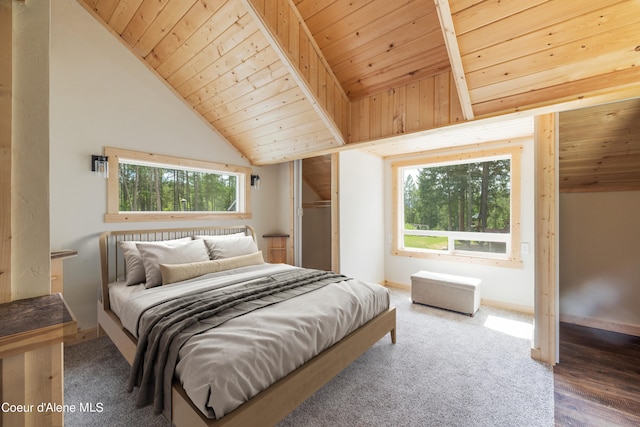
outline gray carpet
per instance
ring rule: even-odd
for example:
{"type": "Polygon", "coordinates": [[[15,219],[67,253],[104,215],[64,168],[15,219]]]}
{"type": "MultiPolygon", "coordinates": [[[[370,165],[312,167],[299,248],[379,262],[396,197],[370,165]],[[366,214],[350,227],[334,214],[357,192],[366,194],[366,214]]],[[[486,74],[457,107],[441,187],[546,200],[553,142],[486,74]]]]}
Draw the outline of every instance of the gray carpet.
{"type": "MultiPolygon", "coordinates": [[[[531,326],[532,317],[483,306],[474,318],[459,314],[411,303],[408,292],[392,290],[392,304],[397,307],[397,344],[391,346],[389,336],[385,337],[282,421],[282,426],[553,426],[553,369],[530,359],[530,339],[516,337],[487,326],[502,323],[531,326]]],[[[125,389],[129,366],[106,337],[65,348],[65,404],[102,403],[102,412],[78,412],[65,414],[66,426],[169,426],[168,422],[160,416],[154,416],[150,408],[136,409],[132,397],[125,389]]]]}

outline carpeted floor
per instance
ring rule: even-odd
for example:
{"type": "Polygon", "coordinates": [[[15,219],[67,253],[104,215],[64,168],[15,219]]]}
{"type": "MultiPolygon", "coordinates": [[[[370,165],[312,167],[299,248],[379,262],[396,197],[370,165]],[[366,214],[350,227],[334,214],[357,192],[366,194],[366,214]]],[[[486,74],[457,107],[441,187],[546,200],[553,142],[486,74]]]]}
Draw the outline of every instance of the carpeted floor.
{"type": "MultiPolygon", "coordinates": [[[[408,292],[392,290],[392,302],[397,308],[397,344],[391,346],[389,336],[385,337],[282,421],[281,426],[548,426],[554,425],[553,373],[551,368],[530,358],[530,333],[532,320],[530,316],[482,306],[474,318],[459,314],[411,303],[408,292]]],[[[168,422],[160,416],[154,416],[150,408],[136,409],[132,396],[125,389],[129,366],[106,337],[65,348],[65,404],[102,403],[102,412],[79,412],[65,414],[66,426],[169,426],[168,422]]]]}

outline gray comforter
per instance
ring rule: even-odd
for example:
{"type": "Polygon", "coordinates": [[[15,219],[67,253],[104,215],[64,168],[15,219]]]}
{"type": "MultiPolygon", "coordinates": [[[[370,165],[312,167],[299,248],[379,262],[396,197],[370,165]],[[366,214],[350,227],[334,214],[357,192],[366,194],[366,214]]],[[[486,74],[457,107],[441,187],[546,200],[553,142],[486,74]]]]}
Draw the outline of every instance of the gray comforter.
{"type": "Polygon", "coordinates": [[[137,405],[146,405],[153,402],[156,414],[163,411],[170,419],[170,392],[179,350],[186,341],[193,336],[220,325],[228,320],[253,311],[346,279],[344,276],[330,272],[308,269],[296,269],[279,272],[231,286],[207,291],[202,293],[183,296],[165,302],[144,313],[139,322],[140,331],[135,358],[132,367],[128,385],[129,393],[136,385],[140,388],[137,399],[137,405]]]}
{"type": "MultiPolygon", "coordinates": [[[[255,301],[246,301],[222,311],[208,320],[201,319],[183,331],[192,337],[187,340],[180,339],[174,381],[177,379],[195,406],[208,418],[220,418],[236,408],[337,342],[389,307],[389,291],[382,286],[353,279],[337,278],[338,281],[283,301],[246,312],[246,308],[254,306],[255,301]],[[199,323],[218,322],[218,316],[225,318],[224,323],[196,334],[190,334],[190,328],[198,328],[199,323]],[[237,311],[247,313],[239,316],[234,315],[237,311]]],[[[184,295],[198,295],[216,289],[230,290],[248,281],[256,281],[262,277],[298,269],[285,264],[263,264],[208,275],[178,283],[147,289],[142,286],[134,292],[131,286],[123,286],[123,297],[118,297],[118,314],[124,327],[136,337],[141,336],[145,324],[144,315],[162,310],[165,303],[184,295]]],[[[171,397],[166,393],[165,402],[171,397]]],[[[156,388],[153,384],[151,395],[156,388]]]]}

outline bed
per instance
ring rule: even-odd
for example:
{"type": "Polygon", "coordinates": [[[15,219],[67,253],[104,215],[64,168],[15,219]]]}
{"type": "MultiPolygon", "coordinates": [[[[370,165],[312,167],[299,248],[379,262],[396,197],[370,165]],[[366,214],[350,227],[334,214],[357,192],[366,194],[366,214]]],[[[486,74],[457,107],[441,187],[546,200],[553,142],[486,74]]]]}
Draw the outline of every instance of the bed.
{"type": "MultiPolygon", "coordinates": [[[[249,225],[238,226],[143,230],[108,231],[99,235],[102,287],[97,309],[100,331],[107,334],[133,368],[130,383],[140,400],[145,382],[140,365],[145,363],[145,353],[137,348],[137,341],[151,342],[151,325],[161,324],[167,317],[164,310],[184,310],[188,301],[210,294],[212,299],[204,312],[213,317],[180,327],[173,342],[162,355],[170,362],[162,368],[153,369],[159,378],[164,371],[165,381],[157,378],[145,395],[151,395],[156,411],[162,410],[175,426],[236,426],[276,424],[289,413],[375,343],[389,333],[395,344],[395,309],[389,305],[388,292],[382,287],[332,273],[301,269],[283,264],[265,264],[257,248],[254,230],[249,225]],[[143,265],[131,264],[131,247],[138,249],[143,265]],[[240,368],[225,365],[231,359],[238,359],[240,368]],[[259,289],[257,296],[249,296],[248,287],[259,289]],[[239,295],[243,298],[241,303],[235,302],[239,295]],[[145,272],[144,282],[137,283],[145,272]],[[202,246],[208,259],[203,259],[202,246]],[[226,377],[218,372],[231,372],[226,377]],[[211,372],[212,379],[203,372],[211,372]]],[[[166,326],[175,332],[177,326],[166,326]]],[[[169,342],[164,337],[156,342],[169,342]]]]}

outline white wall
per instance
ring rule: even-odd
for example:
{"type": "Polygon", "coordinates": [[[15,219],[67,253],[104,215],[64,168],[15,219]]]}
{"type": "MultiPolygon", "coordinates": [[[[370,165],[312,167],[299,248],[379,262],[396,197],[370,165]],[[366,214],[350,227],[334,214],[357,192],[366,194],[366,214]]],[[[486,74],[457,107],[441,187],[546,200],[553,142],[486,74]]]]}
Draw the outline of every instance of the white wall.
{"type": "MultiPolygon", "coordinates": [[[[534,234],[534,163],[533,140],[523,142],[522,164],[521,213],[521,241],[529,245],[529,254],[522,254],[523,267],[519,268],[496,267],[460,262],[453,262],[398,256],[391,255],[392,246],[388,238],[385,250],[385,267],[386,279],[392,283],[410,287],[410,275],[416,272],[422,270],[480,278],[482,282],[480,293],[482,299],[508,307],[533,313],[534,301],[534,234]]],[[[393,228],[392,211],[393,207],[391,181],[391,160],[386,160],[384,167],[385,177],[384,181],[385,230],[386,236],[391,236],[393,228]]],[[[452,150],[452,154],[460,150],[452,150]]]]}
{"type": "Polygon", "coordinates": [[[384,284],[385,275],[384,264],[384,214],[385,210],[383,193],[385,176],[384,171],[384,163],[382,159],[357,150],[340,152],[339,163],[339,199],[340,213],[339,217],[340,241],[340,272],[348,276],[355,277],[365,281],[384,284]]]}
{"type": "MultiPolygon", "coordinates": [[[[96,298],[100,282],[98,244],[98,234],[105,230],[191,226],[190,222],[141,224],[105,223],[103,217],[106,211],[106,180],[90,172],[90,155],[102,153],[103,147],[109,146],[182,157],[248,166],[248,162],[232,146],[222,139],[154,76],[137,58],[109,33],[74,0],[56,0],[51,4],[50,137],[50,193],[51,249],[71,249],[79,251],[79,255],[64,262],[64,295],[83,330],[96,326],[96,298]]],[[[267,249],[261,234],[287,230],[289,225],[288,198],[289,178],[288,165],[254,168],[261,178],[261,188],[250,192],[253,219],[247,222],[255,227],[260,248],[267,249]]],[[[235,221],[218,221],[223,224],[235,221]]]]}
{"type": "Polygon", "coordinates": [[[632,333],[640,333],[640,224],[639,220],[640,204],[640,191],[584,193],[561,193],[560,198],[560,309],[561,319],[592,326],[632,333]]]}

